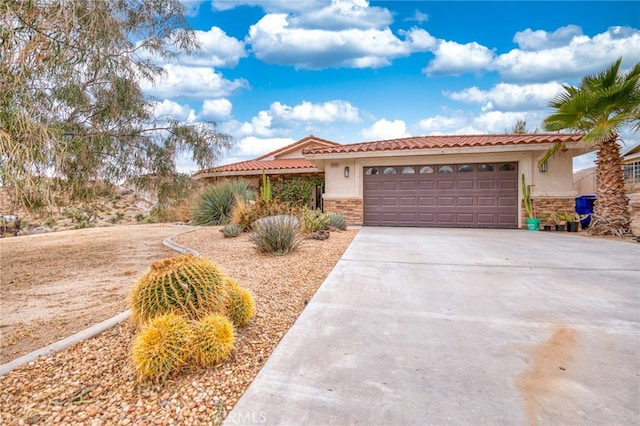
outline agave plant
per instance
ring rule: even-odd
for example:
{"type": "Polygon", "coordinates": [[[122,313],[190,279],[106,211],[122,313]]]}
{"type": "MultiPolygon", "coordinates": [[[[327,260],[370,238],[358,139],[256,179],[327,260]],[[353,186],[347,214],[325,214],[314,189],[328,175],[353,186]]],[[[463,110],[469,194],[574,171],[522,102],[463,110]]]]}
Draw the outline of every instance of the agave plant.
{"type": "Polygon", "coordinates": [[[240,179],[238,180],[226,181],[207,188],[203,194],[201,200],[195,207],[192,214],[193,223],[197,225],[220,225],[229,223],[232,211],[238,200],[247,201],[255,199],[255,193],[248,181],[240,179]]]}

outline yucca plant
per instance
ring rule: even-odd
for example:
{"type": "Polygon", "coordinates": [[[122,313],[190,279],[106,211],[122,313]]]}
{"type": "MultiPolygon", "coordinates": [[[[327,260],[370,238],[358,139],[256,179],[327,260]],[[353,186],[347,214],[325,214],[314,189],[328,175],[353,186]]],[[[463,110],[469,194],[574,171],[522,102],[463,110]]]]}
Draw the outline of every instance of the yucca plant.
{"type": "Polygon", "coordinates": [[[279,215],[261,218],[253,224],[253,231],[250,237],[258,250],[263,253],[271,253],[281,255],[295,251],[302,243],[305,239],[299,234],[300,228],[299,221],[295,216],[283,215],[279,215]]]}
{"type": "Polygon", "coordinates": [[[199,366],[209,366],[217,364],[228,358],[233,350],[234,346],[235,337],[233,325],[229,319],[221,315],[216,314],[212,314],[192,324],[191,356],[195,364],[199,366]]]}
{"type": "Polygon", "coordinates": [[[226,298],[224,281],[224,276],[217,266],[209,260],[188,254],[155,262],[147,273],[137,280],[131,293],[130,302],[133,320],[140,323],[166,313],[175,313],[193,319],[201,318],[209,314],[219,312],[223,309],[226,298]]]}
{"type": "Polygon", "coordinates": [[[220,225],[229,223],[233,208],[239,200],[246,201],[255,199],[255,193],[248,181],[241,179],[219,183],[208,188],[203,193],[200,202],[193,208],[192,217],[193,223],[197,225],[220,225]]]}
{"type": "Polygon", "coordinates": [[[234,280],[230,278],[225,279],[227,297],[225,309],[225,315],[237,326],[243,326],[249,323],[255,313],[255,304],[253,299],[248,290],[242,287],[234,280]]]}
{"type": "Polygon", "coordinates": [[[326,226],[329,228],[333,228],[343,230],[347,229],[347,224],[345,216],[339,213],[327,213],[327,219],[326,226]]]}
{"type": "Polygon", "coordinates": [[[188,360],[190,356],[191,329],[189,323],[184,317],[174,314],[165,314],[155,318],[143,326],[135,338],[131,350],[131,359],[132,365],[137,374],[139,379],[144,380],[151,379],[156,380],[160,379],[164,380],[168,374],[181,368],[188,360]]]}

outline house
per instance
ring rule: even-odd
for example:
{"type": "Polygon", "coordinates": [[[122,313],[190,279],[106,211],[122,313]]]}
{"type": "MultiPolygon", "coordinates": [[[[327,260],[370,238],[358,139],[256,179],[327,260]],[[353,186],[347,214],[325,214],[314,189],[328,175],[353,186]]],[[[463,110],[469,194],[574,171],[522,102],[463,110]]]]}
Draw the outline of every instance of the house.
{"type": "Polygon", "coordinates": [[[336,147],[341,144],[310,135],[294,143],[263,155],[255,159],[221,166],[196,172],[192,177],[196,180],[200,180],[207,183],[213,183],[232,178],[244,178],[258,188],[263,171],[270,178],[272,182],[283,179],[288,179],[296,177],[305,178],[323,177],[324,172],[303,157],[302,150],[306,149],[336,147]]]}
{"type": "Polygon", "coordinates": [[[625,182],[629,184],[640,183],[640,143],[638,143],[621,153],[622,157],[622,161],[624,170],[624,174],[625,182]]]}
{"type": "Polygon", "coordinates": [[[526,228],[526,214],[522,204],[521,181],[523,175],[527,185],[532,185],[532,196],[536,217],[552,217],[557,211],[574,211],[576,194],[573,188],[572,158],[586,152],[579,142],[584,135],[559,133],[549,134],[529,134],[424,136],[344,145],[337,145],[303,149],[302,154],[320,171],[325,171],[324,211],[344,213],[350,225],[515,228],[526,228]],[[544,152],[559,142],[564,144],[564,150],[539,168],[537,164],[544,152]]]}
{"type": "MultiPolygon", "coordinates": [[[[255,188],[259,188],[263,173],[267,175],[273,184],[286,180],[298,178],[303,179],[323,179],[324,171],[319,169],[312,163],[303,157],[302,150],[307,149],[335,147],[341,144],[310,135],[294,143],[263,155],[255,159],[221,166],[199,171],[193,175],[194,179],[209,184],[213,184],[226,179],[237,179],[242,178],[250,182],[255,188]]],[[[317,186],[311,195],[310,208],[322,208],[322,186],[317,186]]]]}

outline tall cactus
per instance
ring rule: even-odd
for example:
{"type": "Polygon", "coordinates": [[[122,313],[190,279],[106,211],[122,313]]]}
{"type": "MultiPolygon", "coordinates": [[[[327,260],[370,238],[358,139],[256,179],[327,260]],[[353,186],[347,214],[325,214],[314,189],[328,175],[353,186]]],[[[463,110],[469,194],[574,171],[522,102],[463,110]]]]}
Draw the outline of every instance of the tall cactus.
{"type": "Polygon", "coordinates": [[[272,187],[270,179],[267,177],[265,172],[263,170],[262,179],[262,185],[260,189],[262,198],[264,201],[268,202],[272,200],[272,187]]]}
{"type": "Polygon", "coordinates": [[[200,319],[211,313],[221,312],[225,307],[227,297],[223,274],[212,261],[189,254],[163,260],[152,264],[150,270],[136,282],[131,293],[130,302],[133,320],[142,323],[165,313],[174,313],[190,319],[200,319]]]}

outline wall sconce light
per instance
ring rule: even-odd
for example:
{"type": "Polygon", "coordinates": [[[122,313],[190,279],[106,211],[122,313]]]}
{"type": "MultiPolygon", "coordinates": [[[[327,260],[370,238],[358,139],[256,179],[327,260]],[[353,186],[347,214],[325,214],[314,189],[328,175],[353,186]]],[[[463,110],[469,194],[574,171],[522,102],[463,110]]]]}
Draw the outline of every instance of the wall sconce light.
{"type": "Polygon", "coordinates": [[[546,161],[540,165],[539,168],[539,172],[547,172],[548,170],[548,162],[546,161]]]}
{"type": "Polygon", "coordinates": [[[349,168],[347,165],[344,169],[344,177],[349,177],[349,168]]]}

